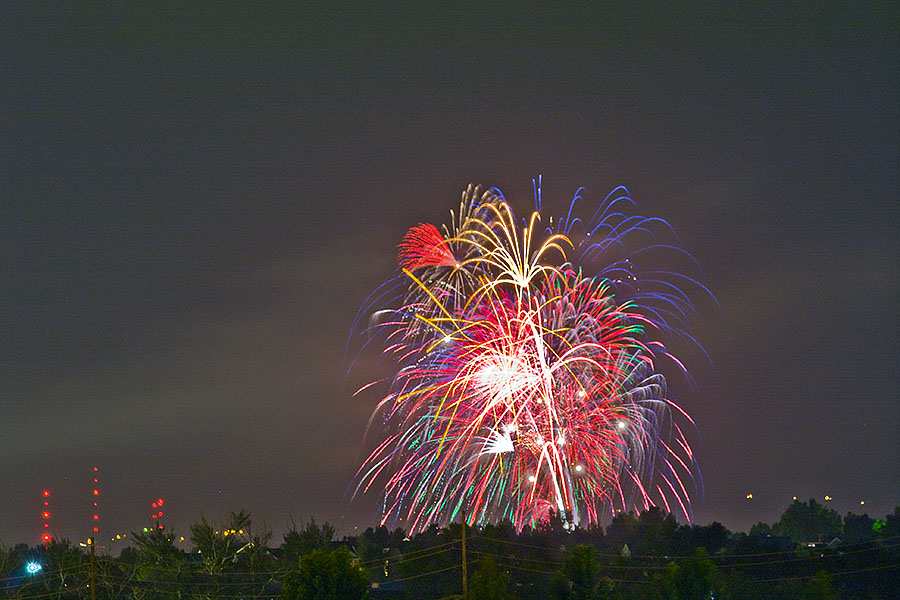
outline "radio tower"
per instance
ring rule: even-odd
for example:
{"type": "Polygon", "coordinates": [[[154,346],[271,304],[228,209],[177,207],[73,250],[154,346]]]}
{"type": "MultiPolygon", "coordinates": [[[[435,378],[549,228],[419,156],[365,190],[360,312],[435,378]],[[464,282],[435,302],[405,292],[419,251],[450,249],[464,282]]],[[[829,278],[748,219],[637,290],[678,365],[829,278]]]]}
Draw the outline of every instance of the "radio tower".
{"type": "Polygon", "coordinates": [[[44,489],[42,493],[43,499],[43,512],[42,510],[43,528],[42,541],[46,549],[49,549],[49,545],[51,540],[50,527],[50,517],[51,517],[49,501],[50,494],[49,490],[44,489]]]}
{"type": "Polygon", "coordinates": [[[99,531],[99,470],[97,466],[93,466],[93,490],[92,494],[93,506],[92,516],[93,522],[93,526],[92,530],[94,533],[93,537],[96,538],[99,531]]]}

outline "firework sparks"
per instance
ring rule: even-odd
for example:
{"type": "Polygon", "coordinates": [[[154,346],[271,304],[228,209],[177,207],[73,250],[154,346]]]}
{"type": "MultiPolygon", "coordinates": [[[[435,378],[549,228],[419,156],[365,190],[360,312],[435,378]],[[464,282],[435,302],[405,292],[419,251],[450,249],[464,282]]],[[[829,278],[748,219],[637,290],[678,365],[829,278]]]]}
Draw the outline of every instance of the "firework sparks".
{"type": "Polygon", "coordinates": [[[689,519],[690,500],[685,483],[697,474],[692,452],[674,417],[690,419],[667,395],[666,380],[657,367],[662,356],[675,362],[663,340],[670,332],[681,332],[692,305],[677,283],[695,281],[672,273],[641,275],[624,251],[630,238],[666,223],[660,220],[625,216],[618,207],[630,201],[622,188],[609,195],[589,222],[572,216],[577,194],[565,219],[541,228],[540,188],[536,186],[537,210],[521,223],[499,191],[468,187],[450,226],[419,224],[408,231],[399,246],[400,290],[394,306],[370,306],[384,317],[370,327],[384,336],[386,352],[396,360],[397,370],[371,421],[377,443],[359,470],[357,492],[384,488],[383,520],[405,518],[413,531],[448,523],[463,507],[472,523],[509,519],[519,528],[546,519],[554,510],[568,527],[597,523],[604,510],[678,506],[689,519]],[[603,260],[593,277],[585,272],[603,260]]]}

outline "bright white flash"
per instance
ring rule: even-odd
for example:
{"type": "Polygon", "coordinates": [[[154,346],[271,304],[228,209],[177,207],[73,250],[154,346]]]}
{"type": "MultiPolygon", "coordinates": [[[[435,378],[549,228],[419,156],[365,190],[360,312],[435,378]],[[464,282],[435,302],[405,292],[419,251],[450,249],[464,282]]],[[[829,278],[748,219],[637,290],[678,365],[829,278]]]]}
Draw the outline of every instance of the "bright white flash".
{"type": "Polygon", "coordinates": [[[505,426],[501,426],[502,433],[495,430],[491,429],[482,452],[482,454],[499,454],[514,451],[514,447],[512,442],[510,430],[505,426]]]}
{"type": "Polygon", "coordinates": [[[482,391],[489,399],[488,406],[491,407],[500,402],[511,403],[519,395],[538,386],[540,382],[539,376],[525,366],[513,356],[499,355],[493,357],[475,372],[475,380],[482,391]]]}

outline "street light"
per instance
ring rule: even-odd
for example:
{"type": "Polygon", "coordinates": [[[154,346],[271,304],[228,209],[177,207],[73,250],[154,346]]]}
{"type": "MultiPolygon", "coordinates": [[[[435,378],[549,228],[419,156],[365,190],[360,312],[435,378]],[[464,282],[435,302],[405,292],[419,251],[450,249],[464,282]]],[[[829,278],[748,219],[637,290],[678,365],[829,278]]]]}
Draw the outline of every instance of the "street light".
{"type": "Polygon", "coordinates": [[[25,567],[26,572],[31,575],[35,574],[42,570],[43,566],[39,563],[34,561],[29,561],[25,567]]]}

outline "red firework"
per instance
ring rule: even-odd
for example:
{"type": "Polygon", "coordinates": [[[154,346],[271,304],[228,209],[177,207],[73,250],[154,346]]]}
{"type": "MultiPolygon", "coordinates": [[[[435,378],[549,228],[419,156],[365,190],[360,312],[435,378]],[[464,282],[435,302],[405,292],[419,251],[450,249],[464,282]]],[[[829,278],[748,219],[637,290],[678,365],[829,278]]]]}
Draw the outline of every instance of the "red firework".
{"type": "Polygon", "coordinates": [[[449,267],[458,267],[458,262],[451,249],[449,243],[435,226],[431,224],[420,224],[408,230],[399,246],[399,262],[402,267],[412,271],[420,268],[444,266],[449,267]]]}

